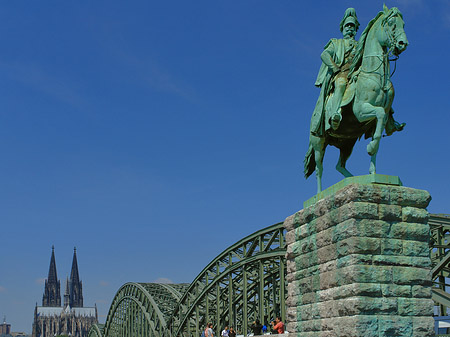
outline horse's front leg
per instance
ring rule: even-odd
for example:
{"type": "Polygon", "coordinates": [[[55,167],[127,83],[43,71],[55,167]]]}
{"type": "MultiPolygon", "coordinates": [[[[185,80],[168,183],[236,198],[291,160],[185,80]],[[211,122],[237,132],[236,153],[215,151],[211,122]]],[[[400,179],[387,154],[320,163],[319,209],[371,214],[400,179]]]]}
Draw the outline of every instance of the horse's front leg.
{"type": "Polygon", "coordinates": [[[387,115],[383,107],[376,107],[369,103],[360,103],[360,109],[357,109],[358,113],[355,113],[356,118],[361,122],[363,122],[376,118],[377,119],[376,128],[371,142],[367,146],[367,150],[368,154],[372,156],[377,153],[379,146],[380,141],[382,134],[382,132],[385,126],[387,118],[386,119],[387,115]]]}

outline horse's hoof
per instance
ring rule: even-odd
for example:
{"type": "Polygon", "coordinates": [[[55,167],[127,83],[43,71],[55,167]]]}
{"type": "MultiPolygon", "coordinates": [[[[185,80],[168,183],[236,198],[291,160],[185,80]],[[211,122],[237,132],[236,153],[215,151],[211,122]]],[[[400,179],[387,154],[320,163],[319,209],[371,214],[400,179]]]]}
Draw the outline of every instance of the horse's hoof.
{"type": "Polygon", "coordinates": [[[367,151],[370,156],[372,156],[377,153],[378,148],[379,144],[379,143],[374,140],[372,140],[367,146],[367,151]]]}

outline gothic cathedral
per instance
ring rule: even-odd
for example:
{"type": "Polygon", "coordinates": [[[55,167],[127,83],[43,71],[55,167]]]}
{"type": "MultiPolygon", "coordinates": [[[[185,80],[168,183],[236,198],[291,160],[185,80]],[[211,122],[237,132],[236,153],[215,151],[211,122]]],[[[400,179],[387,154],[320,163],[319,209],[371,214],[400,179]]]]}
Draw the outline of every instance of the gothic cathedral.
{"type": "Polygon", "coordinates": [[[66,279],[66,286],[64,296],[64,305],[61,306],[60,282],[57,277],[54,247],[52,247],[52,252],[48,277],[45,281],[45,287],[41,306],[36,305],[34,313],[34,320],[32,330],[32,337],[48,337],[52,336],[65,335],[73,337],[87,337],[91,325],[98,323],[97,307],[83,307],[82,283],[79,277],[76,251],[76,247],[74,250],[70,279],[66,279]]]}

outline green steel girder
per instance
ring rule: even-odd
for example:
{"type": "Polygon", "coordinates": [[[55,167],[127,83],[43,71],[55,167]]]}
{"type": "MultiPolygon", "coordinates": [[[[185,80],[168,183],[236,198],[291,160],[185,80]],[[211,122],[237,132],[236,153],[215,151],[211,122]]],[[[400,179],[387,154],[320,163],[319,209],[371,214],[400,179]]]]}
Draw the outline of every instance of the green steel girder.
{"type": "Polygon", "coordinates": [[[162,336],[166,327],[166,321],[179,301],[183,292],[187,288],[188,284],[171,285],[152,283],[127,283],[120,288],[112,302],[106,321],[103,333],[103,337],[124,336],[123,332],[128,333],[132,333],[132,337],[145,336],[150,335],[155,337],[162,336]],[[139,321],[142,326],[135,326],[136,321],[139,321]]]}
{"type": "MultiPolygon", "coordinates": [[[[279,257],[278,264],[279,264],[285,254],[285,250],[279,249],[281,250],[272,251],[267,253],[263,253],[253,256],[246,261],[241,261],[238,263],[234,264],[229,268],[225,269],[221,275],[222,278],[230,277],[233,272],[240,269],[245,265],[262,260],[269,260],[274,257],[279,257]]],[[[187,311],[183,313],[183,319],[180,320],[180,326],[184,326],[187,320],[192,314],[199,301],[202,301],[204,296],[213,289],[216,284],[222,282],[222,279],[216,279],[201,290],[194,302],[190,303],[190,307],[187,311]]],[[[225,284],[229,285],[232,284],[234,289],[242,289],[244,283],[235,281],[237,280],[233,278],[233,282],[229,281],[225,284]]],[[[224,293],[229,296],[234,293],[227,287],[223,287],[218,297],[219,299],[224,297],[224,293]]],[[[242,300],[242,296],[233,297],[231,299],[231,303],[234,303],[233,306],[244,306],[240,301],[242,300]]],[[[269,283],[268,280],[272,280],[273,274],[265,273],[264,276],[263,281],[257,284],[265,284],[269,283]]],[[[223,310],[221,316],[229,316],[229,307],[223,310]]],[[[180,334],[181,327],[173,334],[176,336],[180,334]]],[[[210,320],[214,322],[214,319],[210,320]]]]}
{"type": "MultiPolygon", "coordinates": [[[[242,239],[225,250],[209,263],[194,280],[191,284],[127,283],[119,289],[112,303],[104,326],[94,324],[89,333],[89,337],[198,337],[207,321],[211,321],[217,330],[222,328],[225,324],[231,324],[238,328],[242,334],[247,335],[249,326],[248,322],[257,318],[271,318],[275,315],[280,315],[285,319],[285,304],[286,286],[285,277],[286,267],[284,233],[283,223],[279,223],[258,231],[242,239]]],[[[432,276],[436,286],[433,290],[433,299],[440,305],[442,313],[446,313],[447,308],[450,304],[450,295],[446,292],[447,288],[446,280],[450,275],[450,216],[433,214],[429,216],[430,234],[430,254],[432,262],[432,276]]]]}
{"type": "Polygon", "coordinates": [[[450,215],[440,214],[430,214],[429,221],[428,221],[431,230],[430,241],[430,253],[432,264],[432,280],[435,284],[435,288],[433,290],[433,299],[439,306],[441,316],[447,315],[447,309],[449,306],[449,295],[446,288],[450,285],[447,282],[450,275],[450,268],[449,264],[450,260],[450,215]]]}
{"type": "Polygon", "coordinates": [[[284,244],[284,230],[282,222],[261,230],[246,237],[228,248],[207,265],[191,284],[168,322],[167,336],[184,336],[199,335],[206,321],[211,321],[219,329],[228,323],[237,326],[245,335],[248,329],[247,316],[264,318],[264,313],[271,311],[267,306],[272,303],[268,297],[269,290],[264,288],[265,284],[270,284],[274,279],[283,282],[283,286],[274,286],[281,291],[275,298],[283,303],[277,306],[281,308],[279,314],[285,318],[285,283],[285,265],[284,258],[286,250],[284,244]],[[280,269],[283,277],[274,278],[273,273],[267,273],[267,264],[273,263],[274,259],[278,261],[276,265],[280,276],[280,269]],[[258,290],[250,293],[259,304],[249,309],[247,303],[249,299],[248,288],[258,290]],[[258,286],[253,285],[249,287],[247,283],[252,276],[257,277],[254,281],[258,286]],[[237,315],[237,310],[242,310],[242,314],[237,315]],[[247,282],[243,282],[245,278],[247,282]]]}
{"type": "Polygon", "coordinates": [[[101,337],[103,336],[104,326],[103,324],[94,324],[90,329],[88,335],[88,337],[101,337]]]}

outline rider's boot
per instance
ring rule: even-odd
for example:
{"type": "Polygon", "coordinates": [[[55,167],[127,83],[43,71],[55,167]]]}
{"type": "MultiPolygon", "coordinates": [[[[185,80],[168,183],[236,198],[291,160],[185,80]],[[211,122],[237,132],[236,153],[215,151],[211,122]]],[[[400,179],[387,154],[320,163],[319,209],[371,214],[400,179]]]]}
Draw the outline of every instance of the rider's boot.
{"type": "Polygon", "coordinates": [[[406,124],[407,123],[400,123],[396,121],[394,121],[391,126],[386,125],[386,135],[390,136],[391,135],[395,132],[398,131],[402,131],[406,124]]]}
{"type": "Polygon", "coordinates": [[[385,131],[387,136],[389,136],[393,134],[394,132],[403,130],[406,124],[407,123],[398,123],[393,117],[393,112],[392,108],[390,113],[389,113],[387,121],[385,127],[385,131]]]}
{"type": "Polygon", "coordinates": [[[341,104],[344,93],[346,88],[347,82],[345,79],[339,78],[336,80],[335,87],[335,91],[333,95],[332,114],[330,120],[330,124],[333,130],[337,130],[339,127],[340,123],[342,119],[341,108],[341,104]]]}

